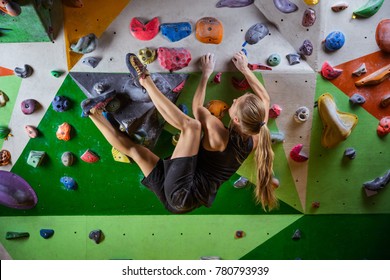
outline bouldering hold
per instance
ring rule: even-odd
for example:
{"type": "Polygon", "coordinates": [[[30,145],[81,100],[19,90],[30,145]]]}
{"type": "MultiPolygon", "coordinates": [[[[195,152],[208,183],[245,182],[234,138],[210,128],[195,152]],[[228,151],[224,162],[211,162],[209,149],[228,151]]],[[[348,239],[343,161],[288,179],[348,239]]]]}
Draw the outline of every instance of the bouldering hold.
{"type": "Polygon", "coordinates": [[[104,239],[104,235],[102,231],[102,230],[98,229],[100,230],[94,230],[89,233],[89,238],[95,242],[97,244],[101,243],[104,239]]]}
{"type": "Polygon", "coordinates": [[[137,55],[140,60],[145,64],[149,64],[156,60],[157,56],[157,51],[154,49],[148,48],[144,48],[139,50],[137,55]]]}
{"type": "Polygon", "coordinates": [[[23,178],[18,175],[11,172],[7,171],[0,170],[0,204],[10,208],[19,209],[30,209],[36,206],[38,200],[35,192],[32,188],[23,178]]]}
{"type": "Polygon", "coordinates": [[[357,94],[353,94],[350,98],[349,101],[353,104],[363,104],[367,101],[366,100],[362,95],[355,93],[357,94]]]}
{"type": "Polygon", "coordinates": [[[275,119],[280,115],[282,110],[281,106],[280,106],[277,104],[273,104],[269,110],[269,117],[275,119]]]}
{"type": "Polygon", "coordinates": [[[68,6],[78,8],[82,8],[84,5],[82,0],[63,0],[63,3],[68,6]]]}
{"type": "Polygon", "coordinates": [[[218,72],[215,76],[213,80],[213,82],[218,84],[222,82],[221,81],[222,72],[218,72]]]}
{"type": "Polygon", "coordinates": [[[179,104],[178,107],[184,114],[188,115],[188,107],[184,104],[179,104]]]}
{"type": "Polygon", "coordinates": [[[210,112],[213,115],[219,119],[222,119],[225,113],[229,108],[228,103],[227,105],[224,101],[218,100],[211,100],[207,103],[206,107],[210,112]]]}
{"type": "Polygon", "coordinates": [[[6,105],[6,104],[9,100],[8,96],[2,91],[0,89],[0,107],[2,107],[6,105]]]}
{"type": "Polygon", "coordinates": [[[113,100],[116,95],[116,91],[115,90],[111,90],[109,91],[96,97],[86,99],[82,101],[80,105],[82,109],[82,117],[87,117],[92,109],[102,109],[112,100],[113,100]]]}
{"type": "Polygon", "coordinates": [[[384,188],[390,181],[390,168],[386,173],[386,174],[380,177],[378,177],[373,180],[363,183],[363,187],[369,190],[373,191],[377,191],[384,188]]]}
{"type": "Polygon", "coordinates": [[[31,235],[27,232],[6,232],[6,237],[4,237],[8,240],[19,239],[26,238],[27,238],[31,235]]]}
{"type": "Polygon", "coordinates": [[[180,137],[180,133],[176,133],[176,134],[172,136],[172,142],[173,146],[176,146],[178,142],[180,137]]]}
{"type": "Polygon", "coordinates": [[[209,44],[218,44],[222,42],[224,32],[222,23],[217,19],[212,17],[206,17],[199,19],[196,24],[196,28],[195,32],[197,40],[204,43],[209,44]]]}
{"type": "Polygon", "coordinates": [[[114,160],[118,162],[127,163],[131,163],[130,159],[124,154],[120,152],[120,151],[113,147],[112,148],[111,152],[114,160]]]}
{"type": "Polygon", "coordinates": [[[237,79],[236,77],[232,77],[231,80],[234,87],[238,90],[245,91],[243,90],[247,90],[251,87],[250,86],[247,80],[244,78],[241,80],[237,79]]]}
{"type": "Polygon", "coordinates": [[[147,132],[142,128],[139,129],[135,131],[131,134],[130,133],[130,138],[136,143],[142,145],[146,145],[147,139],[147,132]]]}
{"type": "Polygon", "coordinates": [[[25,128],[25,130],[27,134],[30,138],[36,138],[38,136],[38,132],[37,128],[31,125],[26,125],[25,128]]]}
{"type": "Polygon", "coordinates": [[[216,5],[217,8],[227,7],[231,8],[235,8],[248,6],[254,3],[254,0],[219,0],[216,5]]]}
{"type": "Polygon", "coordinates": [[[344,157],[346,157],[350,159],[350,160],[355,159],[356,155],[356,150],[353,148],[346,148],[344,152],[344,157]]]}
{"type": "Polygon", "coordinates": [[[179,22],[177,23],[165,23],[160,25],[160,29],[163,36],[169,40],[171,42],[176,42],[189,36],[192,32],[192,28],[190,23],[188,22],[179,22]]]}
{"type": "Polygon", "coordinates": [[[105,110],[108,112],[113,113],[119,110],[121,106],[121,103],[119,99],[117,98],[112,99],[105,107],[105,110]]]}
{"type": "Polygon", "coordinates": [[[349,6],[349,4],[345,2],[339,2],[341,3],[337,3],[331,6],[332,11],[337,12],[339,12],[348,8],[349,6]]]}
{"type": "Polygon", "coordinates": [[[289,65],[295,65],[300,63],[300,55],[295,53],[291,53],[291,54],[286,55],[286,57],[289,63],[289,65]]]}
{"type": "Polygon", "coordinates": [[[302,25],[305,27],[309,27],[313,25],[315,23],[316,19],[316,14],[315,10],[311,9],[312,8],[307,8],[304,13],[302,19],[302,25]]]}
{"type": "Polygon", "coordinates": [[[72,128],[69,123],[65,122],[60,125],[59,126],[57,130],[56,135],[57,139],[65,141],[69,141],[71,137],[71,128],[72,128]]]}
{"type": "Polygon", "coordinates": [[[252,45],[257,43],[267,35],[269,34],[269,30],[266,24],[260,23],[256,23],[249,28],[245,35],[245,39],[247,43],[252,45]]]}
{"type": "Polygon", "coordinates": [[[301,231],[298,229],[296,229],[292,237],[293,240],[297,240],[301,239],[301,235],[302,235],[301,231]]]}
{"type": "Polygon", "coordinates": [[[365,63],[362,63],[357,69],[353,71],[352,75],[357,76],[361,76],[361,75],[366,73],[367,71],[365,63]]]}
{"type": "Polygon", "coordinates": [[[171,48],[159,47],[157,51],[158,55],[158,60],[161,66],[166,69],[170,71],[170,72],[179,70],[187,66],[190,62],[192,58],[191,59],[191,54],[187,49],[183,48],[171,48]]]}
{"type": "Polygon", "coordinates": [[[336,78],[342,74],[343,70],[335,68],[334,68],[326,61],[325,61],[322,66],[321,70],[321,74],[325,79],[332,80],[336,78]]]}
{"type": "Polygon", "coordinates": [[[235,233],[235,239],[239,239],[245,237],[246,235],[246,233],[245,232],[241,230],[237,230],[235,233]]]}
{"type": "Polygon", "coordinates": [[[73,154],[74,153],[69,152],[69,151],[65,152],[64,152],[61,157],[61,161],[64,166],[72,166],[74,162],[75,158],[73,154]]]}
{"type": "Polygon", "coordinates": [[[16,67],[14,70],[15,75],[21,78],[26,78],[30,77],[33,73],[33,68],[29,65],[25,64],[23,68],[21,67],[16,67]]]}
{"type": "Polygon", "coordinates": [[[327,35],[327,36],[324,41],[324,46],[326,51],[331,52],[335,51],[339,49],[344,45],[345,41],[345,37],[343,33],[339,31],[334,31],[327,35]]]}
{"type": "Polygon", "coordinates": [[[59,112],[63,112],[69,109],[70,107],[70,102],[68,98],[64,96],[56,96],[53,100],[51,104],[54,111],[59,112]]]}
{"type": "Polygon", "coordinates": [[[318,100],[318,109],[320,117],[324,126],[321,139],[321,143],[323,147],[328,148],[333,147],[337,145],[341,142],[347,139],[356,125],[358,121],[358,117],[353,114],[339,111],[336,106],[333,96],[328,93],[324,93],[318,100]]]}
{"type": "Polygon", "coordinates": [[[376,42],[378,46],[383,52],[390,53],[390,19],[382,19],[378,24],[376,30],[375,39],[376,37],[376,42]]]}
{"type": "Polygon", "coordinates": [[[7,140],[9,136],[12,136],[11,132],[10,134],[11,130],[8,127],[4,126],[0,126],[0,139],[4,139],[7,140]]]}
{"type": "Polygon", "coordinates": [[[355,82],[355,85],[359,87],[361,86],[374,85],[380,84],[382,82],[390,76],[390,64],[387,65],[379,69],[367,76],[355,82]]]}
{"type": "Polygon", "coordinates": [[[33,151],[30,151],[27,161],[27,164],[34,167],[35,168],[41,165],[45,157],[46,153],[43,151],[37,151],[31,150],[33,151]]]}
{"type": "Polygon", "coordinates": [[[306,122],[309,118],[310,114],[310,110],[307,107],[303,106],[297,109],[294,115],[294,120],[299,123],[301,123],[306,122]]]}
{"type": "Polygon", "coordinates": [[[58,78],[65,72],[57,70],[52,70],[51,73],[52,76],[56,78],[58,78]]]}
{"type": "Polygon", "coordinates": [[[299,54],[303,56],[310,56],[312,53],[314,48],[313,45],[310,40],[304,40],[304,41],[302,45],[299,49],[299,54]]]}
{"type": "Polygon", "coordinates": [[[304,0],[304,2],[308,5],[315,5],[319,3],[319,0],[304,0]]]}
{"type": "Polygon", "coordinates": [[[249,179],[245,177],[242,177],[242,176],[234,182],[233,186],[236,188],[243,188],[247,186],[249,182],[249,179]]]}
{"type": "Polygon", "coordinates": [[[67,176],[64,176],[60,178],[60,181],[64,186],[67,190],[76,190],[78,186],[77,185],[76,181],[71,177],[67,176]]]}
{"type": "Polygon", "coordinates": [[[285,139],[285,134],[282,132],[271,132],[271,140],[272,144],[281,143],[283,143],[285,139]]]}
{"type": "Polygon", "coordinates": [[[303,144],[299,144],[295,146],[294,146],[290,152],[290,158],[295,161],[298,162],[303,162],[308,160],[308,155],[306,155],[302,150],[303,148],[303,144]]]}
{"type": "Polygon", "coordinates": [[[248,53],[246,49],[244,48],[242,48],[241,50],[247,57],[248,55],[248,53]]]}
{"type": "Polygon", "coordinates": [[[381,108],[387,108],[390,104],[390,94],[388,94],[386,95],[381,98],[380,105],[381,108]]]}
{"type": "Polygon", "coordinates": [[[385,0],[368,0],[366,3],[354,11],[353,14],[352,18],[360,17],[367,18],[372,16],[378,12],[384,1],[385,0]]]}
{"type": "Polygon", "coordinates": [[[377,132],[378,136],[383,137],[390,133],[390,116],[386,116],[381,119],[377,128],[377,132]]]}
{"type": "Polygon", "coordinates": [[[87,57],[82,59],[82,63],[90,67],[95,68],[96,68],[99,63],[101,60],[101,58],[95,57],[87,57]]]}
{"type": "Polygon", "coordinates": [[[298,6],[291,2],[292,1],[286,0],[273,0],[275,6],[280,12],[285,13],[290,13],[294,12],[298,10],[298,6]]]}
{"type": "Polygon", "coordinates": [[[10,164],[11,160],[11,153],[7,150],[3,150],[5,149],[1,150],[0,151],[0,166],[5,166],[9,164],[10,164]]]}
{"type": "Polygon", "coordinates": [[[93,152],[89,149],[87,149],[80,158],[85,162],[89,163],[93,163],[98,161],[99,160],[99,156],[93,152]]]}
{"type": "Polygon", "coordinates": [[[141,22],[138,18],[134,17],[130,22],[130,32],[136,39],[144,41],[148,41],[152,39],[159,33],[160,23],[158,17],[154,17],[151,21],[145,23],[141,22]]]}
{"type": "Polygon", "coordinates": [[[180,82],[180,84],[178,84],[173,90],[172,88],[172,92],[177,93],[181,92],[183,89],[185,85],[186,81],[187,80],[182,80],[184,81],[180,82]]]}
{"type": "Polygon", "coordinates": [[[218,256],[203,256],[199,259],[204,260],[222,260],[222,258],[218,256]]]}
{"type": "Polygon", "coordinates": [[[11,1],[13,0],[2,0],[0,3],[0,13],[2,12],[11,16],[15,17],[20,15],[22,11],[20,5],[16,2],[11,1]]]}
{"type": "Polygon", "coordinates": [[[37,106],[37,101],[33,99],[28,99],[23,101],[22,101],[21,105],[21,109],[23,113],[27,115],[32,114],[35,110],[37,106]]]}
{"type": "Polygon", "coordinates": [[[84,54],[93,52],[96,48],[98,44],[98,39],[95,34],[91,33],[83,37],[79,38],[78,42],[75,44],[71,44],[70,49],[74,52],[84,54]]]}
{"type": "Polygon", "coordinates": [[[259,64],[254,64],[248,63],[248,67],[251,71],[260,70],[272,70],[272,68],[268,66],[258,63],[259,64]]]}
{"type": "Polygon", "coordinates": [[[272,54],[268,57],[267,62],[267,64],[271,66],[276,66],[280,64],[281,60],[281,58],[279,54],[275,53],[276,54],[272,54]]]}
{"type": "Polygon", "coordinates": [[[319,208],[320,206],[320,202],[319,201],[315,201],[313,202],[312,203],[312,208],[319,208]]]}
{"type": "Polygon", "coordinates": [[[110,87],[110,85],[106,84],[103,82],[98,82],[94,84],[93,89],[99,94],[101,94],[107,91],[110,87]]]}
{"type": "Polygon", "coordinates": [[[52,229],[41,229],[40,232],[40,236],[44,238],[44,239],[48,239],[54,235],[54,230],[52,229]]]}

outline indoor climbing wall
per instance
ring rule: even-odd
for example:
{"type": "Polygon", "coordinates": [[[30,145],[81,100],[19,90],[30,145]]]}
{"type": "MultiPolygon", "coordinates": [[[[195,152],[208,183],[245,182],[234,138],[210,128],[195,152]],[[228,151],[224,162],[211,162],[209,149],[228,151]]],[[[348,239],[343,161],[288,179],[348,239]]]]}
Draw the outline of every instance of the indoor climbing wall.
{"type": "MultiPolygon", "coordinates": [[[[390,254],[382,249],[389,246],[389,185],[390,154],[388,130],[390,82],[389,78],[390,2],[377,0],[315,1],[306,0],[206,1],[119,1],[115,6],[104,1],[79,0],[54,1],[53,6],[36,6],[35,1],[18,1],[22,12],[16,17],[6,14],[0,16],[0,114],[0,149],[11,153],[10,163],[0,166],[0,242],[13,259],[197,259],[207,256],[217,256],[223,259],[388,259],[390,254]],[[178,132],[167,124],[149,125],[149,120],[158,118],[148,97],[129,80],[125,59],[126,53],[144,51],[145,60],[164,94],[191,115],[191,101],[200,78],[199,59],[204,53],[215,53],[217,60],[215,72],[209,80],[206,101],[221,100],[228,104],[248,90],[241,75],[230,60],[235,52],[243,49],[258,78],[270,93],[273,117],[268,124],[272,134],[275,156],[274,171],[281,184],[276,193],[281,203],[278,210],[267,213],[254,203],[252,184],[256,181],[252,154],[235,175],[222,186],[212,207],[198,209],[186,215],[173,215],[166,211],[155,196],[140,184],[143,176],[136,163],[117,161],[119,157],[88,118],[83,118],[80,104],[85,98],[99,95],[98,89],[105,86],[120,92],[127,110],[115,116],[131,137],[139,138],[162,158],[173,152],[172,137],[178,132]],[[7,179],[11,171],[31,187],[38,199],[23,209],[11,208],[10,195],[19,185],[7,179]],[[71,125],[70,140],[58,140],[56,133],[63,122],[71,125]],[[241,189],[232,186],[242,175],[251,182],[241,189]],[[60,161],[66,151],[73,155],[72,165],[66,166],[60,161]],[[26,125],[36,128],[38,136],[30,139],[26,125]],[[28,35],[14,35],[24,32],[21,21],[32,26],[28,35]],[[60,110],[54,100],[67,100],[66,109],[60,110]],[[64,178],[73,178],[76,185],[64,184],[64,178]],[[24,112],[32,104],[37,108],[30,114],[24,112]],[[21,234],[20,238],[12,239],[9,231],[21,234]],[[85,162],[85,153],[98,161],[85,162]],[[90,239],[99,238],[99,233],[105,235],[97,243],[90,239]],[[169,56],[183,58],[171,62],[169,56]]],[[[221,120],[228,125],[228,115],[221,120]]]]}

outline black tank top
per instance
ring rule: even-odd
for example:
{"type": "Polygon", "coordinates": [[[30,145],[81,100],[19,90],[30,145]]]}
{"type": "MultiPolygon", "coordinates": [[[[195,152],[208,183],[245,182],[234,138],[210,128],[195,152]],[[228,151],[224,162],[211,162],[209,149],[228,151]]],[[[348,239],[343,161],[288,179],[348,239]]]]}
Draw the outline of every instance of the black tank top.
{"type": "Polygon", "coordinates": [[[209,151],[203,148],[202,142],[200,145],[197,162],[197,169],[194,180],[194,185],[195,187],[194,192],[201,204],[210,207],[215,198],[217,192],[220,186],[232,176],[238,169],[242,163],[248,156],[251,152],[253,148],[253,140],[251,136],[245,139],[235,130],[230,130],[228,143],[226,148],[223,152],[215,151],[209,151]]]}

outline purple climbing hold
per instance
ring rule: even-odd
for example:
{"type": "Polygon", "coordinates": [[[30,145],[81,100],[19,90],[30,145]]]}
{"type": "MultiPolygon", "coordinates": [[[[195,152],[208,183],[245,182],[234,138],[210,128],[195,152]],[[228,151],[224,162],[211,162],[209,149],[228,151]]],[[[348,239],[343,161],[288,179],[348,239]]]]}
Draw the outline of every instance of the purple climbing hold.
{"type": "Polygon", "coordinates": [[[310,40],[304,40],[303,44],[302,45],[299,49],[299,54],[303,55],[304,56],[310,56],[312,54],[313,50],[313,45],[310,40]]]}
{"type": "Polygon", "coordinates": [[[70,102],[68,98],[63,96],[57,96],[53,99],[52,104],[52,108],[57,112],[63,112],[69,109],[70,105],[70,102]]]}
{"type": "Polygon", "coordinates": [[[245,41],[252,45],[257,43],[267,35],[269,34],[269,30],[265,24],[261,23],[256,23],[249,28],[245,35],[245,41]]]}
{"type": "Polygon", "coordinates": [[[353,148],[347,148],[344,152],[344,156],[352,160],[355,159],[356,155],[356,150],[353,148]]]}
{"type": "Polygon", "coordinates": [[[54,234],[54,230],[50,229],[41,229],[40,232],[41,237],[44,237],[42,238],[47,239],[53,236],[54,234]]]}
{"type": "Polygon", "coordinates": [[[18,209],[30,209],[36,206],[38,200],[34,190],[31,187],[24,179],[17,175],[13,173],[6,171],[0,170],[0,205],[3,205],[7,207],[18,209]]]}
{"type": "Polygon", "coordinates": [[[235,8],[248,6],[254,3],[254,0],[220,0],[216,5],[217,8],[227,7],[231,8],[235,8]]]}
{"type": "Polygon", "coordinates": [[[306,9],[303,15],[302,21],[302,25],[305,27],[309,27],[313,25],[315,23],[316,19],[316,14],[315,10],[314,10],[310,8],[306,9]]]}
{"type": "Polygon", "coordinates": [[[365,188],[372,191],[376,191],[384,188],[390,181],[390,168],[386,173],[386,174],[380,177],[378,177],[371,181],[366,182],[363,184],[364,188],[365,188]]]}
{"type": "Polygon", "coordinates": [[[96,244],[98,244],[104,240],[104,235],[102,231],[102,230],[98,229],[100,230],[94,230],[89,233],[89,238],[95,241],[96,244]]]}
{"type": "Polygon", "coordinates": [[[16,67],[14,70],[15,75],[21,78],[26,78],[30,77],[33,73],[33,68],[29,65],[25,64],[24,67],[16,67]]]}
{"type": "Polygon", "coordinates": [[[33,99],[28,99],[23,101],[22,101],[21,105],[21,109],[23,113],[27,115],[31,114],[35,111],[37,103],[37,101],[33,99]]]}
{"type": "Polygon", "coordinates": [[[353,94],[350,98],[349,101],[353,104],[363,104],[367,101],[366,100],[362,95],[355,93],[357,94],[353,94]]]}
{"type": "Polygon", "coordinates": [[[273,0],[275,7],[281,12],[286,13],[290,13],[294,12],[298,10],[298,6],[291,2],[292,1],[286,0],[273,0]]]}

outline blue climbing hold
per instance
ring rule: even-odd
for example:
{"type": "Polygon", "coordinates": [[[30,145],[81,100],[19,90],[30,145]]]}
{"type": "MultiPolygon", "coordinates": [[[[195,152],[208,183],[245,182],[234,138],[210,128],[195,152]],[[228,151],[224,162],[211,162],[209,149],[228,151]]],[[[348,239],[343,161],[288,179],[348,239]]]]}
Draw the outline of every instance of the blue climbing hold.
{"type": "Polygon", "coordinates": [[[352,104],[364,104],[366,101],[365,97],[357,93],[356,93],[352,95],[349,100],[352,104]]]}
{"type": "Polygon", "coordinates": [[[76,181],[71,177],[65,176],[60,178],[60,182],[64,185],[66,189],[71,190],[75,190],[77,189],[77,185],[76,181]]]}
{"type": "Polygon", "coordinates": [[[244,48],[242,48],[241,50],[247,57],[248,55],[248,53],[246,49],[244,48]]]}
{"type": "Polygon", "coordinates": [[[47,239],[53,236],[54,234],[54,230],[50,229],[41,229],[40,231],[40,235],[45,239],[47,239]]]}
{"type": "Polygon", "coordinates": [[[267,35],[269,34],[269,30],[267,26],[265,24],[261,23],[256,23],[249,28],[245,35],[245,41],[252,45],[257,43],[267,35]]]}
{"type": "Polygon", "coordinates": [[[345,41],[345,37],[343,33],[339,31],[332,31],[326,38],[324,44],[326,50],[331,52],[339,49],[344,45],[345,41]]]}
{"type": "Polygon", "coordinates": [[[160,25],[160,29],[162,33],[162,35],[172,42],[175,42],[187,37],[192,33],[192,28],[190,23],[188,22],[181,22],[177,23],[168,23],[162,24],[160,25]]]}
{"type": "Polygon", "coordinates": [[[63,112],[69,109],[70,105],[70,102],[68,98],[63,96],[56,96],[52,102],[52,108],[57,112],[63,112]]]}

